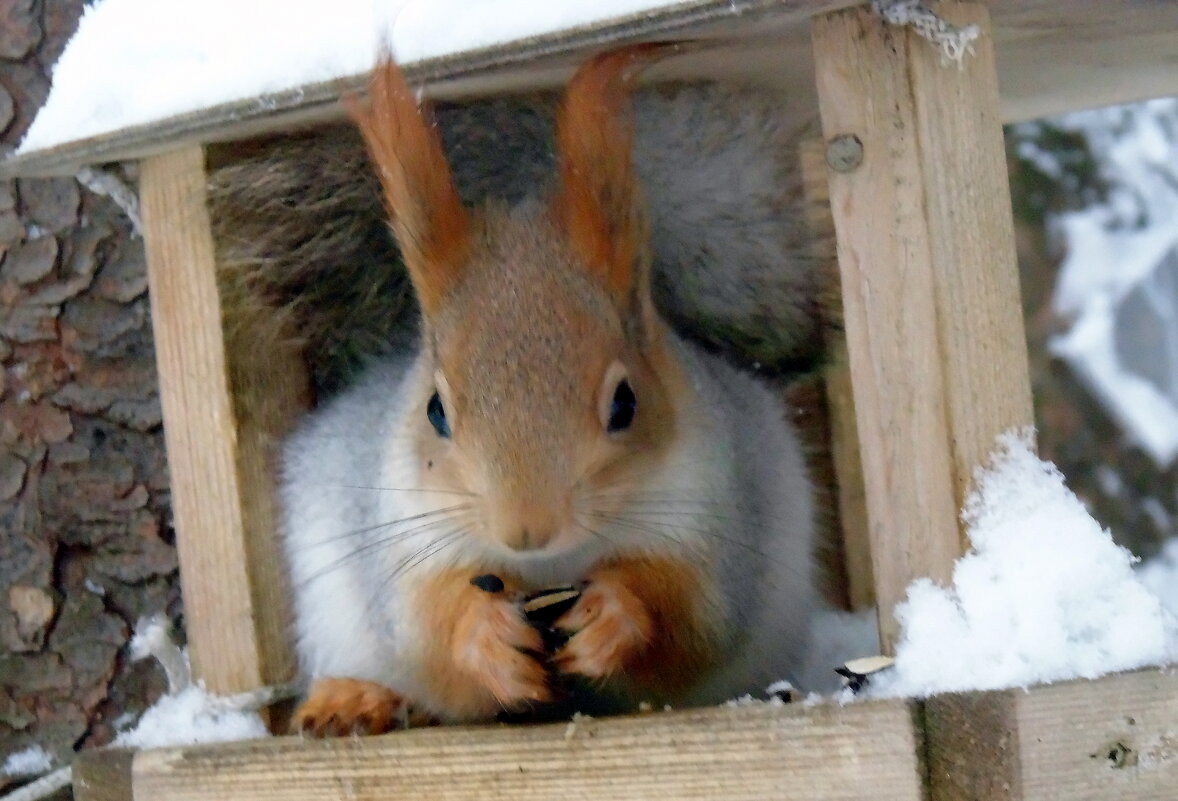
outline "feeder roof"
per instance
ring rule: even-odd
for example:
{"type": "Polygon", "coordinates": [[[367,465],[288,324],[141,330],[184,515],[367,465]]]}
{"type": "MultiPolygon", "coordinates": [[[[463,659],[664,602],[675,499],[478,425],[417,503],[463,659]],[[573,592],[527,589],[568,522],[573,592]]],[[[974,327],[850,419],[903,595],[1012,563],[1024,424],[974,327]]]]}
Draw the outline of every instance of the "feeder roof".
{"type": "MultiPolygon", "coordinates": [[[[816,107],[808,28],[811,15],[856,4],[847,0],[439,0],[203,0],[105,0],[88,10],[57,66],[51,96],[16,153],[0,163],[0,176],[70,174],[90,164],[139,158],[184,144],[233,140],[343,116],[340,95],[360,90],[382,40],[389,43],[411,78],[437,97],[454,98],[558,84],[577,60],[590,50],[634,40],[685,37],[714,39],[721,45],[659,68],[655,76],[721,75],[781,84],[791,110],[801,117],[814,116],[816,107]]],[[[1138,0],[990,0],[1005,121],[1013,121],[1174,92],[1172,54],[1178,50],[1178,4],[1138,0]]]]}

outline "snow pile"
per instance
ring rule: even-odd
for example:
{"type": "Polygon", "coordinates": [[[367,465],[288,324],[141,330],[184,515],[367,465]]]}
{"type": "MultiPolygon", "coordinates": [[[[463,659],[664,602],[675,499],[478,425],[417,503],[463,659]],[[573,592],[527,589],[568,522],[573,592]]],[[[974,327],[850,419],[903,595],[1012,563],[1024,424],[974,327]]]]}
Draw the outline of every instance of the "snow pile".
{"type": "Polygon", "coordinates": [[[1178,616],[1178,539],[1171,539],[1160,554],[1139,567],[1138,576],[1142,584],[1158,596],[1164,606],[1173,614],[1178,616]]]}
{"type": "Polygon", "coordinates": [[[211,695],[202,686],[193,683],[187,654],[176,645],[171,635],[171,623],[165,614],[158,613],[139,620],[129,647],[132,660],[154,657],[165,670],[170,691],[143,713],[134,728],[119,732],[114,745],[126,747],[150,748],[232,741],[268,737],[269,733],[259,714],[253,710],[265,702],[264,693],[227,698],[211,695]]]}
{"type": "Polygon", "coordinates": [[[52,766],[52,757],[41,746],[35,745],[20,751],[14,752],[8,755],[0,769],[0,776],[15,778],[39,775],[48,771],[52,766]]]}
{"type": "Polygon", "coordinates": [[[152,748],[234,741],[267,737],[269,733],[258,713],[236,708],[221,698],[211,695],[200,686],[192,685],[177,693],[164,696],[143,713],[134,729],[118,734],[114,745],[125,747],[152,748]]]}
{"type": "Polygon", "coordinates": [[[895,669],[872,677],[870,696],[925,696],[940,692],[1017,687],[1075,678],[1088,678],[1178,659],[1178,621],[1135,576],[1132,554],[1116,545],[1065,485],[1058,469],[1034,456],[1028,434],[1003,436],[991,469],[977,473],[977,488],[963,511],[973,549],[955,565],[952,587],[942,588],[927,580],[915,581],[896,613],[902,628],[895,669]]]}
{"type": "MultiPolygon", "coordinates": [[[[1054,220],[1067,249],[1053,300],[1056,313],[1074,322],[1070,330],[1050,343],[1053,352],[1067,361],[1123,428],[1162,468],[1178,458],[1178,228],[1173,221],[1178,218],[1178,99],[1162,99],[1131,105],[1070,114],[1051,121],[1052,126],[1083,136],[1109,190],[1105,199],[1079,211],[1063,214],[1054,220]]],[[[1050,153],[1024,141],[1019,152],[1053,177],[1063,178],[1063,170],[1050,153]]]]}
{"type": "Polygon", "coordinates": [[[236,0],[102,0],[85,11],[78,28],[54,70],[51,94],[17,151],[36,150],[233,101],[257,97],[264,108],[266,95],[370,71],[380,43],[388,41],[400,62],[409,63],[648,12],[679,3],[668,0],[599,0],[575,2],[543,2],[539,0],[503,0],[476,2],[465,0],[236,0]]]}

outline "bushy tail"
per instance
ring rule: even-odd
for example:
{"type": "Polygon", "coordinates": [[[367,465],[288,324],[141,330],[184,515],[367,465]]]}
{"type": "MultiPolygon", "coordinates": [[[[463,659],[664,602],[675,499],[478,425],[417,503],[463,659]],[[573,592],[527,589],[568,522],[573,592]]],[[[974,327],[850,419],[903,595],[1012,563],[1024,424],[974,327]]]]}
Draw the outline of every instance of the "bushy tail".
{"type": "MultiPolygon", "coordinates": [[[[798,158],[799,145],[811,130],[787,128],[777,112],[783,99],[767,89],[719,84],[691,84],[639,90],[634,97],[635,169],[645,198],[653,244],[653,292],[659,309],[682,334],[769,373],[804,370],[822,360],[823,332],[833,324],[832,285],[823,248],[808,228],[798,158]]],[[[210,197],[221,263],[252,326],[268,317],[271,337],[297,338],[305,347],[320,394],[345,385],[368,358],[405,346],[416,333],[417,312],[401,258],[389,232],[379,183],[368,161],[362,140],[352,126],[337,125],[250,146],[210,174],[210,197]]],[[[435,114],[458,194],[468,204],[491,196],[513,204],[548,193],[557,175],[552,134],[557,95],[528,96],[437,107],[435,114]]]]}

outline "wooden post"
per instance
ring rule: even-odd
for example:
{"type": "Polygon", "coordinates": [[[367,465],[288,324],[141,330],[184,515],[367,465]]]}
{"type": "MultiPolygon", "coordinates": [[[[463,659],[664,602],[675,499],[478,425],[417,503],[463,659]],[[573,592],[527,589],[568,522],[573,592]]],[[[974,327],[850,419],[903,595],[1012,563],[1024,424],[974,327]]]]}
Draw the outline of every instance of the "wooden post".
{"type": "Polygon", "coordinates": [[[1178,796],[1178,674],[1172,669],[1155,669],[1033,688],[936,696],[925,701],[927,752],[931,796],[934,801],[1050,801],[1054,799],[1101,801],[1108,799],[1172,799],[1178,796]]]}
{"type": "Polygon", "coordinates": [[[73,796],[79,801],[134,801],[132,774],[135,751],[126,749],[110,748],[84,751],[76,755],[72,764],[73,796]]]}
{"type": "Polygon", "coordinates": [[[865,484],[873,566],[883,639],[888,647],[897,633],[891,612],[912,579],[925,575],[944,583],[964,546],[957,515],[975,467],[984,462],[998,433],[1033,421],[993,50],[987,11],[983,5],[945,2],[935,9],[952,23],[978,25],[982,33],[961,67],[943,63],[940,50],[908,29],[887,25],[866,5],[816,17],[811,28],[842,284],[846,333],[865,484]]]}
{"type": "Polygon", "coordinates": [[[295,669],[287,628],[285,572],[276,537],[272,455],[274,443],[308,401],[306,370],[294,352],[277,352],[250,359],[251,379],[233,387],[230,376],[236,355],[226,344],[206,195],[204,151],[197,145],[147,159],[142,163],[140,187],[152,315],[189,649],[194,673],[214,693],[229,694],[291,679],[295,669]]]}
{"type": "MultiPolygon", "coordinates": [[[[875,604],[874,585],[864,483],[845,337],[837,325],[828,328],[829,339],[825,344],[827,363],[822,373],[827,414],[830,458],[836,485],[834,490],[847,584],[846,597],[849,610],[867,609],[875,604]]],[[[814,238],[815,261],[824,278],[832,283],[830,295],[834,296],[839,278],[836,259],[834,225],[830,210],[829,189],[824,158],[825,143],[815,138],[801,143],[799,157],[809,226],[814,238]]],[[[841,302],[836,313],[841,317],[841,302]]]]}

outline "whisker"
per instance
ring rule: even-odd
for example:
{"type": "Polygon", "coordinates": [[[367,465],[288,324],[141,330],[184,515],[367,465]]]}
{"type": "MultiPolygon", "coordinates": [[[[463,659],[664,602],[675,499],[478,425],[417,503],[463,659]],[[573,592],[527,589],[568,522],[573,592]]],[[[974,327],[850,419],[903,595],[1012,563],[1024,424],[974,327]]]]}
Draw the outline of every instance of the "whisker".
{"type": "Polygon", "coordinates": [[[625,514],[640,515],[646,517],[663,517],[671,515],[721,521],[725,522],[740,523],[746,522],[746,519],[732,516],[706,512],[700,512],[677,509],[673,505],[654,509],[626,509],[625,514]]]}
{"type": "Polygon", "coordinates": [[[705,536],[733,545],[789,571],[797,571],[797,566],[774,558],[762,550],[739,540],[727,537],[714,531],[681,526],[670,523],[661,523],[653,521],[636,521],[620,516],[613,516],[603,513],[596,512],[590,514],[598,519],[649,533],[656,536],[661,536],[676,543],[681,543],[668,533],[657,528],[659,526],[666,528],[697,532],[705,536]]]}
{"type": "Polygon", "coordinates": [[[465,526],[458,526],[448,530],[397,562],[384,578],[380,580],[370,597],[368,603],[370,608],[378,604],[380,600],[387,597],[387,589],[398,577],[454,544],[460,541],[466,532],[465,526]]]}
{"type": "Polygon", "coordinates": [[[386,587],[400,576],[420,565],[438,553],[459,541],[466,531],[466,527],[459,527],[448,532],[428,543],[399,562],[381,584],[386,587]]]}
{"type": "Polygon", "coordinates": [[[460,512],[473,507],[469,503],[464,503],[432,510],[411,515],[391,521],[355,529],[302,546],[297,550],[305,550],[355,536],[402,524],[403,523],[426,519],[433,516],[460,512]]]}
{"type": "Polygon", "coordinates": [[[414,492],[434,494],[443,494],[456,495],[475,498],[480,496],[476,493],[457,490],[422,488],[403,488],[359,485],[343,484],[321,484],[320,486],[339,488],[367,490],[386,492],[414,492]]]}
{"type": "Polygon", "coordinates": [[[586,525],[579,520],[574,519],[575,524],[593,536],[605,542],[611,546],[616,546],[615,542],[603,533],[591,527],[586,525]]]}
{"type": "Polygon", "coordinates": [[[321,568],[300,583],[304,585],[342,567],[351,561],[410,537],[424,533],[435,527],[451,522],[449,518],[442,518],[415,526],[405,531],[396,532],[365,543],[355,548],[321,568]]]}

